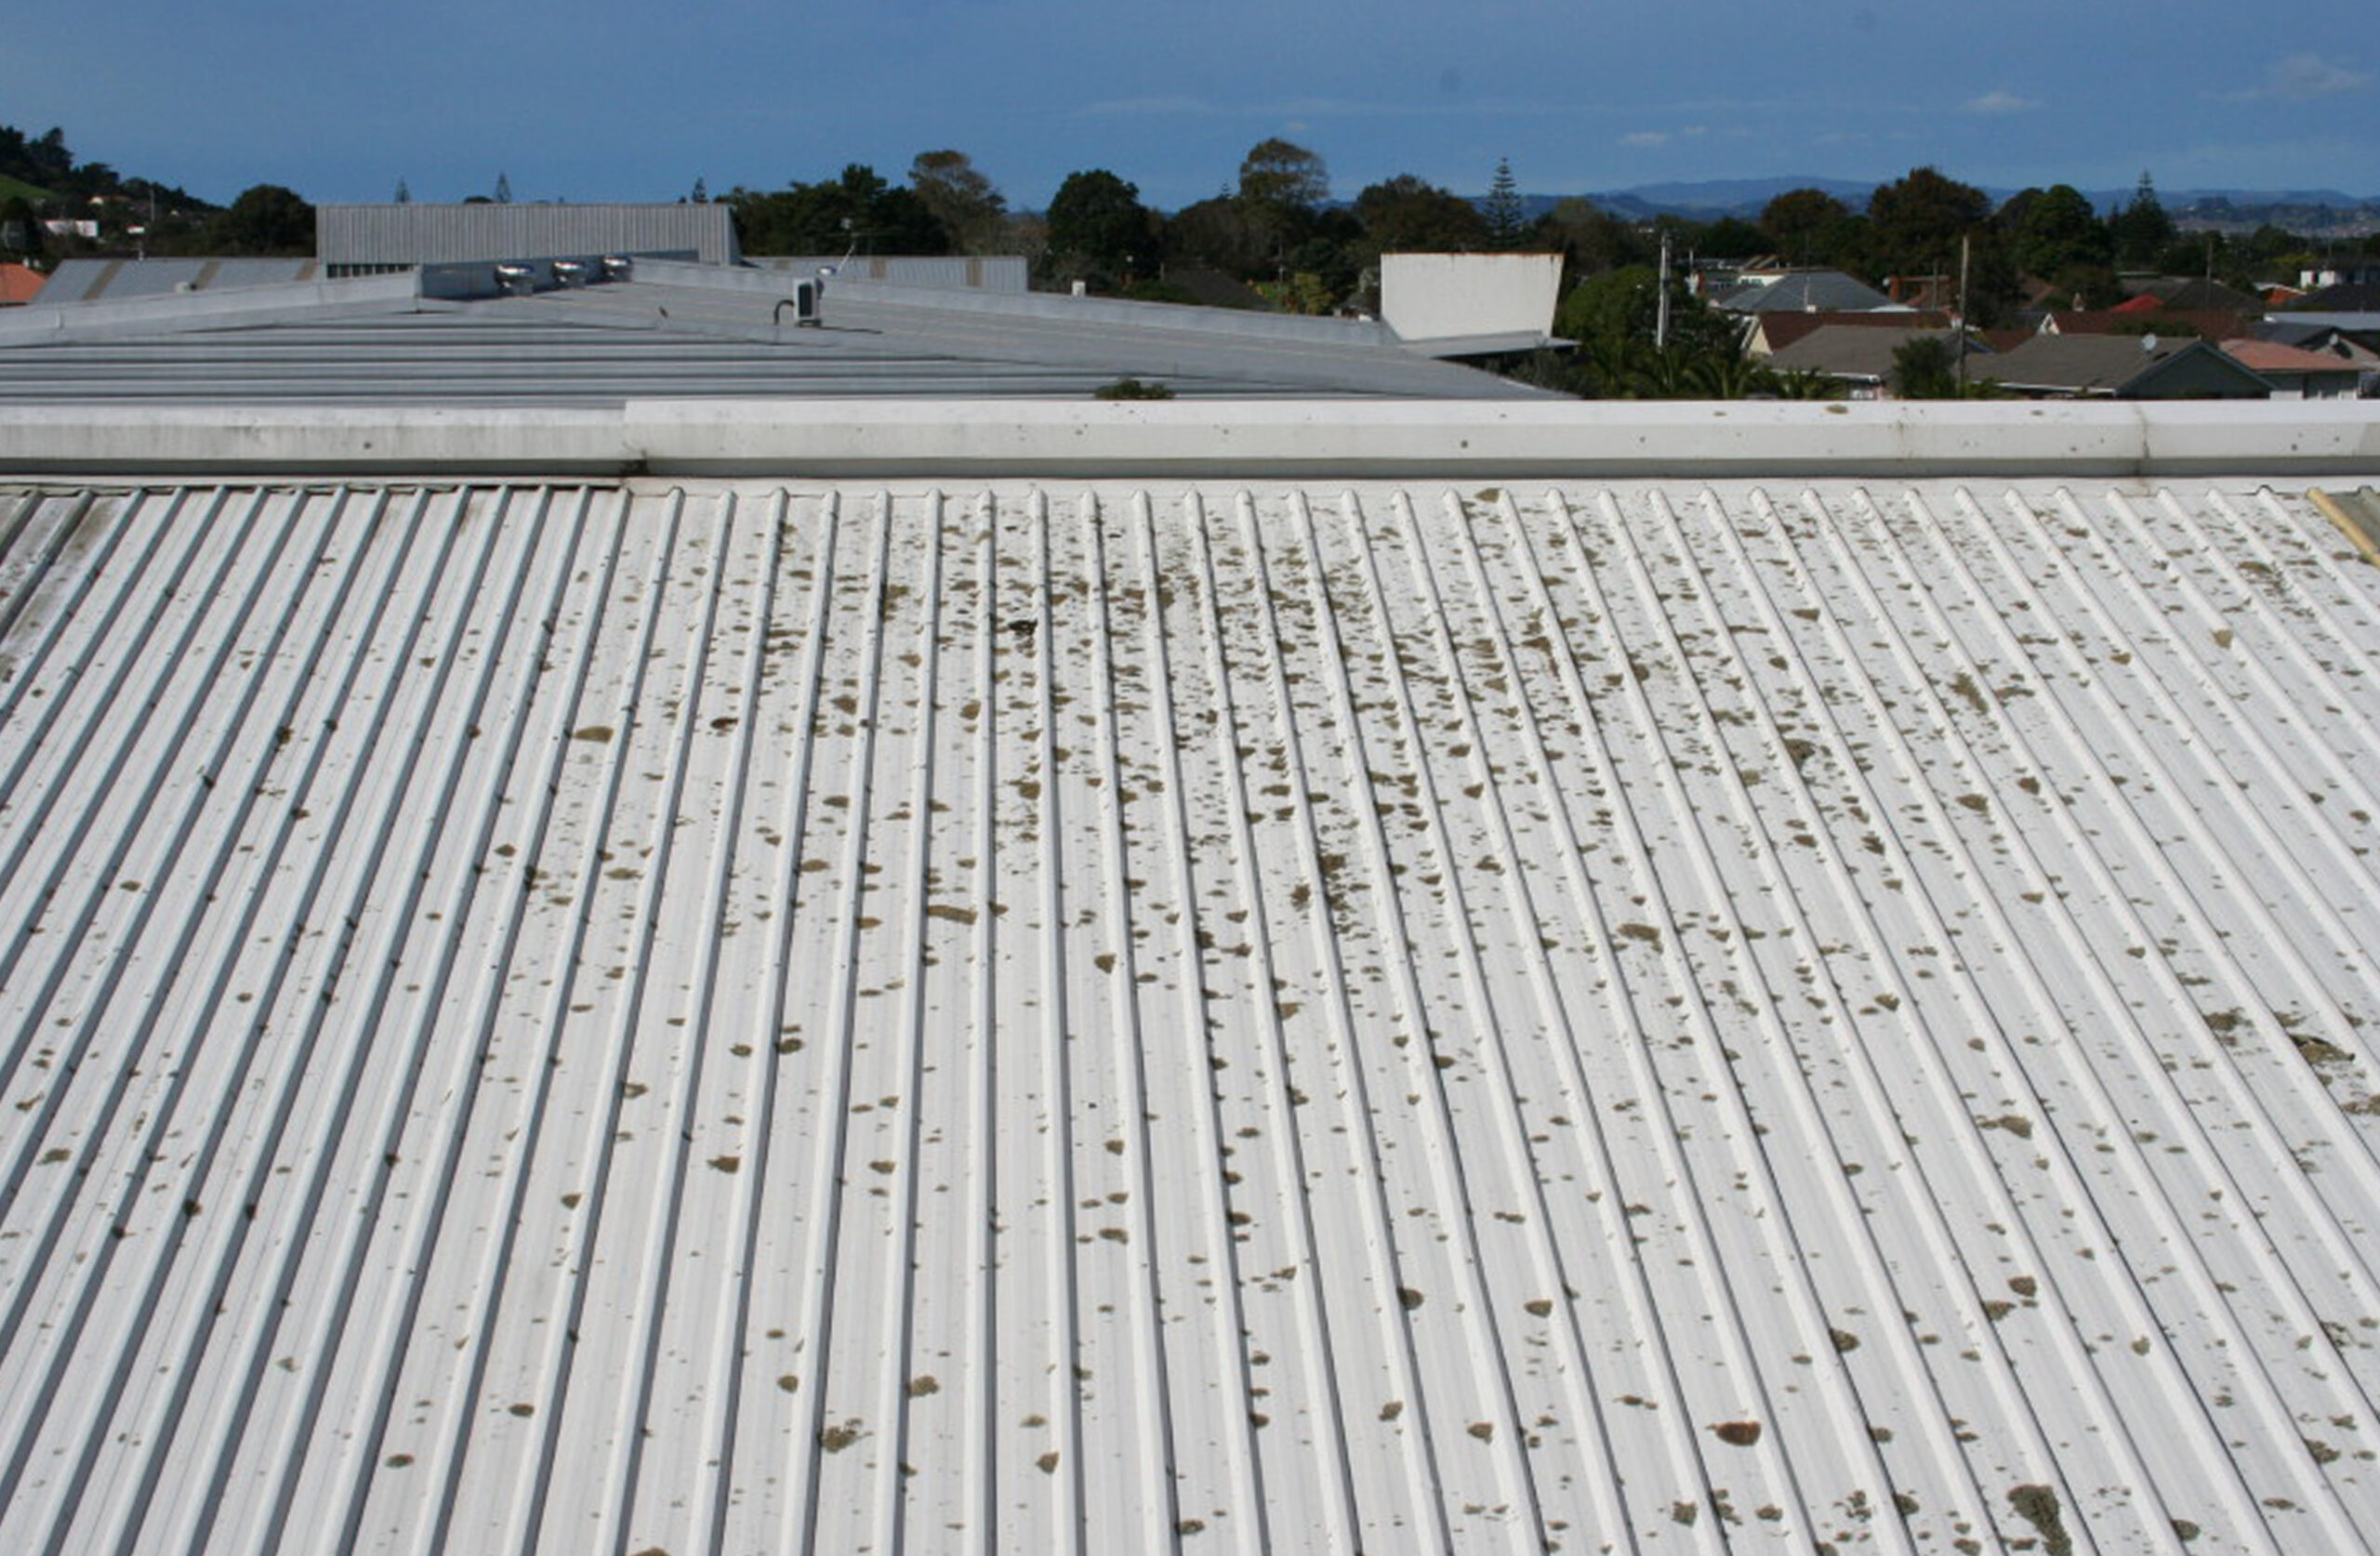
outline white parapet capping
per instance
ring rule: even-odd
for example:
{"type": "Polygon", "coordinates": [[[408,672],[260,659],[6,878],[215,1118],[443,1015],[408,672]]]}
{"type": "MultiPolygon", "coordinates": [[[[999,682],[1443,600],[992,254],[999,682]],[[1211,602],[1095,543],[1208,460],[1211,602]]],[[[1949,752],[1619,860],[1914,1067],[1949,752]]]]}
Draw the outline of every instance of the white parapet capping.
{"type": "Polygon", "coordinates": [[[482,407],[99,406],[65,405],[0,408],[0,473],[20,474],[249,476],[388,473],[421,475],[537,472],[555,475],[621,474],[637,467],[617,409],[488,409],[482,407]]]}
{"type": "Polygon", "coordinates": [[[348,278],[280,283],[12,310],[0,316],[0,345],[26,345],[56,340],[100,339],[116,336],[245,327],[282,322],[309,322],[350,312],[384,313],[415,306],[418,299],[416,276],[407,272],[348,278]]]}
{"type": "Polygon", "coordinates": [[[0,474],[176,472],[254,475],[358,472],[829,476],[1359,478],[1417,475],[1735,477],[1994,475],[2380,474],[2380,403],[1912,403],[1299,402],[1097,402],[1006,400],[644,401],[590,409],[35,406],[0,410],[0,474]]]}

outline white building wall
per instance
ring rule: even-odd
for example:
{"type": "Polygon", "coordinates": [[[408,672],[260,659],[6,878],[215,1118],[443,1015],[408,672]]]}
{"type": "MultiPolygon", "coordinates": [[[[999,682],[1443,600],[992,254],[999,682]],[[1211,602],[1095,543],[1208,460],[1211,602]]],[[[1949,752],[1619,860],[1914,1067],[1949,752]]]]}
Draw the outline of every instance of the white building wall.
{"type": "Polygon", "coordinates": [[[1553,254],[1389,254],[1382,259],[1382,311],[1384,321],[1406,341],[1528,332],[1550,335],[1559,290],[1561,257],[1553,254]]]}

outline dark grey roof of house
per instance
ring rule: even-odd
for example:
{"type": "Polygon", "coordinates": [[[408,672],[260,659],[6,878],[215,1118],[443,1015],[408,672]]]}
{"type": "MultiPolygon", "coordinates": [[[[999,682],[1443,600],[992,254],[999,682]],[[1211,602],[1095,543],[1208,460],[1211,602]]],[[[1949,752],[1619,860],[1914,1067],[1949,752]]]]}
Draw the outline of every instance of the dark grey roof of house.
{"type": "Polygon", "coordinates": [[[1989,376],[2011,388],[2067,391],[2087,394],[2122,394],[2139,388],[2143,379],[2187,356],[2204,355],[2217,369],[2252,380],[2256,376],[2202,339],[2141,336],[2037,335],[1994,358],[1989,376]]]}
{"type": "Polygon", "coordinates": [[[1712,297],[1713,306],[1729,312],[1745,313],[1821,310],[1871,311],[1897,307],[1887,295],[1844,272],[1826,269],[1794,272],[1770,283],[1748,283],[1712,297]]]}
{"type": "MultiPolygon", "coordinates": [[[[1819,328],[1771,354],[1767,365],[1779,372],[1816,371],[1837,378],[1880,380],[1887,379],[1893,371],[1895,353],[1911,341],[1924,336],[1954,343],[1955,333],[1937,328],[1891,329],[1834,324],[1819,328]]],[[[1981,354],[1982,349],[1970,342],[1970,355],[1981,354]]]]}

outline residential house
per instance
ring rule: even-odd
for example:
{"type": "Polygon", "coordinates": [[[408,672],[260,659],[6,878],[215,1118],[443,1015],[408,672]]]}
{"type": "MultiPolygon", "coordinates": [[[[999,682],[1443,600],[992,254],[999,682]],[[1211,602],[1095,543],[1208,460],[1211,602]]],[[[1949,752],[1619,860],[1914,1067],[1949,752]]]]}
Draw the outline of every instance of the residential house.
{"type": "Polygon", "coordinates": [[[2221,341],[2221,350],[2271,384],[2275,400],[2356,398],[2368,373],[2352,363],[2325,352],[2311,350],[2273,341],[2241,337],[2221,341]]]}
{"type": "Polygon", "coordinates": [[[2270,397],[2272,385],[2208,341],[2142,336],[2040,334],[1994,357],[1989,377],[2005,390],[2030,398],[2108,398],[2135,400],[2262,399],[2270,397]]]}

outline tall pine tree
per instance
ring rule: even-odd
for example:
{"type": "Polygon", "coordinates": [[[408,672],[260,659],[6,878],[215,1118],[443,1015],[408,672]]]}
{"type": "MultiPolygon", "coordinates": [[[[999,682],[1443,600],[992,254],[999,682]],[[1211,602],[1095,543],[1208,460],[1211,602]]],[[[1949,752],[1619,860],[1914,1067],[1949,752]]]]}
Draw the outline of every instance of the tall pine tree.
{"type": "Polygon", "coordinates": [[[1495,249],[1507,250],[1518,248],[1526,239],[1527,226],[1525,207],[1507,157],[1500,158],[1482,213],[1488,228],[1489,245],[1495,249]]]}

